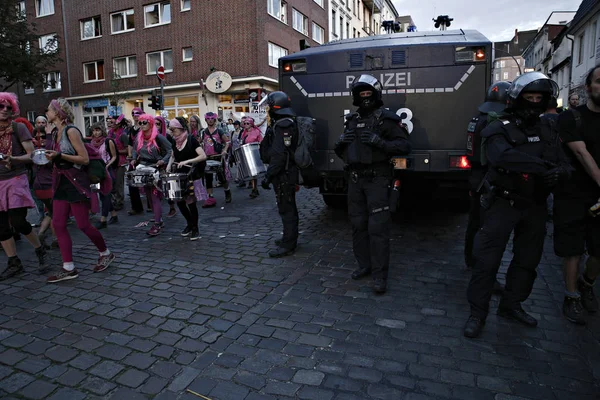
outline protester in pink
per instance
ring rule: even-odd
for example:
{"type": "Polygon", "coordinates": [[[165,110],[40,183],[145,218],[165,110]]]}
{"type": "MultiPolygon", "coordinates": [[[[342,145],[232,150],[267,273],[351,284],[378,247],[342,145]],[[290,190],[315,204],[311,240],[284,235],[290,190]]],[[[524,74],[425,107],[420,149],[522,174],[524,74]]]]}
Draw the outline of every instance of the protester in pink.
{"type": "MultiPolygon", "coordinates": [[[[164,168],[167,164],[171,156],[172,150],[172,146],[166,137],[159,134],[154,123],[155,119],[150,114],[144,114],[138,117],[138,124],[142,130],[137,135],[133,146],[132,157],[132,163],[134,167],[140,164],[146,166],[154,166],[159,169],[164,168]]],[[[160,186],[160,182],[155,182],[154,186],[149,186],[145,187],[146,196],[151,199],[154,216],[154,224],[148,232],[149,236],[157,236],[163,227],[161,201],[163,195],[160,186]]]]}
{"type": "Polygon", "coordinates": [[[107,137],[114,140],[117,148],[118,156],[114,171],[115,178],[112,191],[114,209],[117,211],[121,210],[124,206],[124,194],[125,176],[128,163],[127,159],[129,140],[127,132],[127,121],[124,115],[122,114],[115,118],[115,117],[109,115],[106,120],[108,131],[107,137]]]}
{"type": "Polygon", "coordinates": [[[8,258],[8,264],[6,269],[0,273],[0,280],[5,280],[23,272],[23,266],[17,255],[15,241],[13,235],[13,229],[25,236],[35,249],[38,258],[40,273],[45,269],[45,260],[46,252],[32,226],[26,219],[28,208],[35,207],[29,186],[26,166],[31,163],[31,154],[34,149],[31,134],[25,125],[13,121],[20,113],[16,94],[0,91],[0,152],[1,156],[0,161],[0,242],[8,258]]]}
{"type": "Polygon", "coordinates": [[[93,243],[100,253],[94,272],[104,271],[114,261],[115,256],[107,247],[103,237],[97,229],[90,224],[89,217],[90,199],[92,195],[88,174],[83,167],[89,164],[89,155],[83,141],[83,135],[75,126],[71,125],[74,118],[73,111],[67,100],[62,99],[52,100],[47,111],[47,120],[56,126],[57,132],[54,144],[54,150],[46,150],[46,157],[54,163],[53,178],[54,197],[53,202],[53,225],[56,233],[63,262],[63,267],[57,274],[46,279],[50,283],[78,278],[78,272],[73,262],[72,245],[72,240],[67,229],[67,222],[70,215],[74,216],[78,227],[93,243]]]}
{"type": "MultiPolygon", "coordinates": [[[[209,127],[201,131],[201,143],[208,160],[217,161],[221,164],[216,173],[218,179],[223,182],[225,194],[225,202],[229,204],[232,200],[229,182],[231,175],[228,164],[226,159],[228,148],[230,144],[227,133],[217,127],[217,115],[212,112],[205,113],[205,121],[209,127]]],[[[213,184],[214,176],[213,172],[207,172],[205,175],[206,188],[210,197],[203,204],[202,208],[213,207],[217,204],[213,196],[213,184]]]]}
{"type": "MultiPolygon", "coordinates": [[[[262,133],[259,128],[255,124],[255,120],[251,117],[242,117],[242,123],[243,131],[241,137],[240,146],[252,143],[260,143],[263,138],[262,133]]],[[[252,188],[252,192],[250,194],[250,198],[255,199],[259,194],[257,187],[257,179],[251,179],[250,182],[252,188]]]]}

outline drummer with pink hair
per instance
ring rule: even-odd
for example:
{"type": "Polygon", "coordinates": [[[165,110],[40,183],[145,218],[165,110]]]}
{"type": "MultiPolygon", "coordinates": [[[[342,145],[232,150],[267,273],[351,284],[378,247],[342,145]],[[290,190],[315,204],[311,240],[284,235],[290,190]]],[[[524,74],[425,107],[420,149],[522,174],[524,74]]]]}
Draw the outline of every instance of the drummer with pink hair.
{"type": "MultiPolygon", "coordinates": [[[[242,118],[242,123],[243,131],[241,135],[241,146],[252,143],[260,143],[263,138],[262,133],[259,128],[255,124],[254,118],[247,116],[242,118]]],[[[259,192],[257,186],[257,179],[251,179],[250,182],[252,190],[249,197],[253,199],[259,196],[259,192]]]]}
{"type": "MultiPolygon", "coordinates": [[[[160,135],[155,125],[155,121],[154,117],[148,114],[144,114],[138,117],[138,124],[141,130],[136,137],[133,145],[132,156],[132,165],[141,164],[147,166],[155,166],[159,168],[166,166],[172,154],[172,146],[165,136],[160,135]]],[[[157,236],[163,227],[161,203],[163,195],[161,190],[155,185],[145,187],[146,196],[152,200],[152,210],[154,214],[154,224],[148,232],[149,236],[157,236]]]]}

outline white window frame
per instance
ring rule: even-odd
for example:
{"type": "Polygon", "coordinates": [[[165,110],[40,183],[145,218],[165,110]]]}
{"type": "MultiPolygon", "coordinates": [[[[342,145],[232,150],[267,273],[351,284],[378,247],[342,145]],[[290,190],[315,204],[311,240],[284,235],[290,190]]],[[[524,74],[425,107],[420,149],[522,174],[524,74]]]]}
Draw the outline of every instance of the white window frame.
{"type": "Polygon", "coordinates": [[[39,48],[41,53],[48,54],[54,54],[58,52],[59,51],[58,34],[56,33],[53,33],[49,34],[43,35],[39,37],[39,48]],[[55,40],[55,44],[54,48],[46,51],[43,49],[45,48],[49,38],[51,38],[55,40]]]}
{"type": "Polygon", "coordinates": [[[135,17],[135,13],[134,9],[126,9],[128,10],[124,10],[110,14],[110,20],[111,34],[119,34],[134,31],[135,29],[135,23],[133,28],[128,28],[127,25],[127,15],[134,15],[135,17]],[[125,28],[124,30],[116,31],[113,30],[113,19],[115,16],[119,16],[120,15],[122,19],[123,18],[125,28]]]}
{"type": "Polygon", "coordinates": [[[62,90],[61,79],[60,71],[52,71],[44,74],[45,76],[45,81],[43,91],[46,92],[51,92],[60,91],[62,90]],[[51,79],[49,79],[51,74],[54,74],[54,79],[56,83],[56,87],[54,88],[48,88],[48,84],[45,82],[51,81],[51,79]]]}
{"type": "Polygon", "coordinates": [[[113,58],[113,77],[116,79],[121,79],[135,77],[137,76],[137,57],[134,55],[130,56],[118,57],[113,58]],[[122,75],[118,74],[116,66],[116,62],[120,60],[125,60],[126,65],[127,73],[126,75],[122,75]],[[132,59],[133,59],[133,63],[136,65],[136,69],[135,73],[132,73],[130,68],[130,64],[132,59]]]}
{"type": "Polygon", "coordinates": [[[191,9],[191,6],[192,0],[181,0],[181,12],[188,11],[192,10],[191,9]],[[189,5],[186,9],[185,6],[185,1],[189,1],[189,5]]]}
{"type": "Polygon", "coordinates": [[[38,18],[47,16],[52,15],[55,13],[54,0],[35,0],[36,17],[38,18]],[[39,9],[43,8],[41,7],[44,2],[48,4],[49,5],[49,9],[43,14],[40,13],[44,11],[39,9]]]}
{"type": "Polygon", "coordinates": [[[80,21],[81,39],[82,40],[88,40],[102,37],[102,27],[101,16],[98,15],[96,16],[84,19],[80,21]],[[86,22],[92,21],[94,25],[94,30],[96,30],[96,26],[95,21],[96,19],[99,20],[100,31],[98,35],[93,36],[89,37],[84,37],[84,33],[85,31],[84,27],[86,22]]]}
{"type": "Polygon", "coordinates": [[[495,80],[496,82],[500,81],[499,77],[499,73],[495,73],[495,80]]]}
{"type": "Polygon", "coordinates": [[[308,36],[308,17],[294,8],[292,8],[292,25],[293,29],[305,35],[306,36],[308,36]],[[302,20],[302,26],[300,30],[297,23],[297,19],[301,18],[302,20]]]}
{"type": "Polygon", "coordinates": [[[267,0],[267,11],[269,15],[275,18],[281,22],[287,25],[287,3],[281,0],[267,0]],[[278,16],[274,11],[274,4],[277,4],[275,3],[279,3],[280,7],[279,9],[280,11],[278,16]]]}
{"type": "Polygon", "coordinates": [[[24,0],[18,2],[18,9],[19,17],[26,19],[26,4],[24,0]]]}
{"type": "Polygon", "coordinates": [[[578,54],[577,65],[578,65],[582,64],[584,59],[585,41],[585,32],[580,35],[579,36],[578,41],[579,39],[578,48],[578,54]]]}
{"type": "Polygon", "coordinates": [[[278,62],[279,58],[289,54],[288,49],[285,49],[285,48],[271,42],[268,42],[268,62],[269,66],[276,68],[278,68],[278,62]],[[279,54],[275,59],[275,52],[274,54],[275,49],[278,53],[282,53],[284,54],[279,54]]]}
{"type": "Polygon", "coordinates": [[[84,77],[84,83],[91,83],[100,82],[105,80],[104,61],[102,60],[98,60],[91,62],[83,63],[84,77]],[[87,69],[86,67],[93,64],[95,65],[95,71],[96,79],[89,79],[87,69]],[[98,67],[99,63],[102,63],[103,75],[104,76],[102,79],[98,79],[98,67]]]}
{"type": "Polygon", "coordinates": [[[316,42],[320,44],[323,44],[325,40],[325,29],[319,25],[314,22],[312,22],[312,39],[316,42]],[[317,39],[315,34],[316,32],[320,32],[321,33],[321,37],[320,41],[317,39]]]}
{"type": "Polygon", "coordinates": [[[24,83],[23,86],[24,94],[28,95],[31,94],[35,94],[35,88],[24,83]]]}
{"type": "Polygon", "coordinates": [[[37,115],[36,111],[27,111],[26,115],[28,120],[31,121],[35,121],[36,117],[37,119],[37,115]]]}
{"type": "Polygon", "coordinates": [[[503,80],[506,80],[504,81],[508,80],[508,77],[509,73],[507,72],[503,72],[503,80]]]}
{"type": "Polygon", "coordinates": [[[190,47],[186,47],[182,48],[182,62],[188,62],[193,60],[193,50],[192,46],[188,46],[190,47]],[[188,49],[192,52],[191,55],[191,57],[187,57],[186,59],[186,54],[185,54],[188,49]]]}
{"type": "Polygon", "coordinates": [[[314,2],[322,8],[324,8],[324,0],[314,0],[314,2]]]}
{"type": "MultiPolygon", "coordinates": [[[[146,67],[147,75],[151,75],[156,74],[156,69],[149,71],[150,62],[149,61],[149,56],[155,54],[160,54],[160,61],[161,59],[160,65],[164,66],[165,65],[164,58],[165,53],[169,52],[171,53],[171,57],[172,63],[173,65],[172,50],[170,49],[166,49],[168,50],[157,51],[146,53],[146,67]]],[[[167,69],[165,66],[165,73],[168,73],[173,72],[173,69],[167,69]]]]}
{"type": "Polygon", "coordinates": [[[503,68],[505,67],[505,60],[501,60],[500,63],[500,67],[503,68]]]}
{"type": "Polygon", "coordinates": [[[155,3],[149,4],[144,6],[144,28],[150,28],[170,24],[172,19],[172,11],[170,1],[162,1],[155,3]],[[159,6],[159,12],[158,14],[159,18],[159,22],[154,24],[148,24],[147,19],[148,10],[146,9],[156,7],[154,6],[159,6]],[[164,22],[164,8],[165,4],[169,6],[169,18],[168,22],[164,22]]]}

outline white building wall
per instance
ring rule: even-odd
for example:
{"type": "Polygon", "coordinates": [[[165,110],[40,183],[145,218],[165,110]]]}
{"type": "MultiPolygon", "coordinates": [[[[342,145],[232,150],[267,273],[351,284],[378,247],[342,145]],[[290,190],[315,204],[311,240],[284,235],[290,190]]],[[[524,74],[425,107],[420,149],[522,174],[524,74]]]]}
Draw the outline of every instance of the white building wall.
{"type": "Polygon", "coordinates": [[[593,67],[600,64],[600,42],[599,38],[600,34],[600,7],[596,7],[590,19],[578,29],[573,32],[574,40],[572,58],[571,63],[572,67],[571,76],[571,86],[572,90],[576,90],[581,95],[585,94],[585,78],[589,70],[593,67]]]}

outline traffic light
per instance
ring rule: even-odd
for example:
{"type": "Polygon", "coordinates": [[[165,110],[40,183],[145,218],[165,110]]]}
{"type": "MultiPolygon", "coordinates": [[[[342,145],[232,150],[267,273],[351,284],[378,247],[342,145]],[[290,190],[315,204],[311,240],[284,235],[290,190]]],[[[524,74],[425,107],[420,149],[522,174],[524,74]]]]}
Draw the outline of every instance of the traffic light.
{"type": "Polygon", "coordinates": [[[150,107],[155,110],[161,109],[159,108],[158,97],[160,97],[156,95],[154,90],[152,93],[151,91],[151,97],[148,98],[149,101],[150,99],[150,107]]]}
{"type": "Polygon", "coordinates": [[[157,108],[158,110],[162,110],[164,109],[163,96],[161,95],[157,95],[156,98],[156,102],[157,108]]]}

